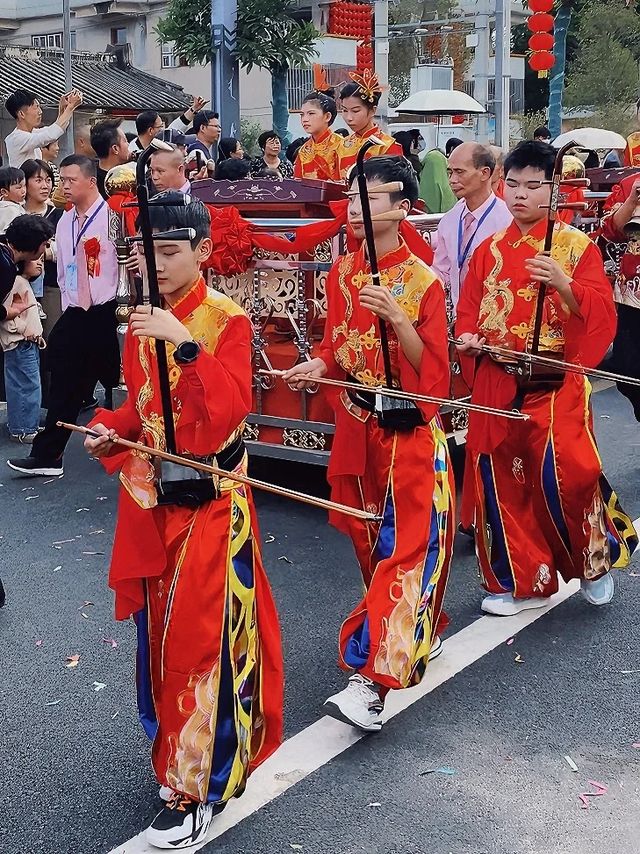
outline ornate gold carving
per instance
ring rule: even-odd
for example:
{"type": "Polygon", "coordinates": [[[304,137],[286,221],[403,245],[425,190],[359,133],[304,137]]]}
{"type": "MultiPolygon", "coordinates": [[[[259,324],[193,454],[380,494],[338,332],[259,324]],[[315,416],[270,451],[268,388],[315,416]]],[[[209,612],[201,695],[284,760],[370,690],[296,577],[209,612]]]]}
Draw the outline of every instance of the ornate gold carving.
{"type": "Polygon", "coordinates": [[[244,427],[243,436],[244,441],[257,441],[259,438],[259,425],[253,424],[247,422],[244,427]]]}
{"type": "Polygon", "coordinates": [[[468,410],[464,409],[454,409],[451,414],[451,423],[453,431],[467,430],[469,421],[468,410]]]}
{"type": "Polygon", "coordinates": [[[302,448],[306,450],[324,450],[326,446],[326,438],[324,434],[296,428],[284,428],[282,433],[284,445],[302,448]]]}

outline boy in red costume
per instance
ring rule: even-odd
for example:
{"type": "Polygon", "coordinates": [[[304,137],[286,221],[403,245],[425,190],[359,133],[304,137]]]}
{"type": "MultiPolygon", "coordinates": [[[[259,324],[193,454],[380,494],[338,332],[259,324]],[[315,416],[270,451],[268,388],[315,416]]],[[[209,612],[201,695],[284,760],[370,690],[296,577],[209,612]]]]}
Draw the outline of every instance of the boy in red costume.
{"type": "Polygon", "coordinates": [[[515,423],[471,413],[467,442],[474,481],[476,549],[485,589],[482,610],[495,615],[513,615],[524,609],[543,607],[558,589],[558,574],[566,580],[580,578],[583,596],[594,606],[609,603],[615,587],[609,569],[626,566],[637,541],[633,525],[619,507],[616,496],[605,477],[593,433],[589,383],[585,376],[567,372],[558,387],[540,386],[532,391],[521,388],[503,364],[483,354],[478,345],[485,342],[500,348],[523,351],[530,347],[540,281],[547,285],[539,348],[579,365],[596,366],[614,338],[616,320],[611,290],[599,251],[584,233],[561,222],[555,228],[551,257],[542,254],[555,155],[549,144],[532,140],[516,147],[505,160],[505,201],[514,218],[511,226],[487,239],[475,250],[458,306],[456,329],[464,372],[475,403],[504,408],[517,405],[531,420],[515,423]]]}
{"type": "MultiPolygon", "coordinates": [[[[367,509],[383,518],[378,524],[335,518],[331,521],[351,537],[366,588],[364,597],[345,622],[340,633],[340,662],[343,669],[353,672],[346,689],[326,701],[327,713],[366,731],[380,730],[385,692],[419,683],[439,643],[436,633],[451,557],[454,491],[446,440],[434,405],[418,403],[416,425],[405,429],[384,425],[368,387],[385,383],[379,327],[379,318],[387,324],[392,373],[396,387],[408,391],[445,397],[449,388],[449,364],[444,289],[432,270],[408,250],[398,233],[398,221],[373,222],[382,285],[373,284],[366,253],[359,197],[353,195],[348,218],[362,247],[336,261],[328,278],[326,330],[319,357],[290,369],[284,376],[293,387],[305,387],[309,376],[349,379],[362,385],[362,392],[343,392],[335,398],[336,430],[328,473],[334,500],[367,509]]],[[[364,162],[373,214],[410,209],[418,196],[418,184],[412,166],[401,157],[377,157],[364,162]],[[404,188],[399,193],[373,193],[376,186],[398,180],[404,188]]]]}
{"type": "MultiPolygon", "coordinates": [[[[153,232],[190,228],[192,240],[170,237],[154,241],[159,288],[165,308],[137,307],[132,315],[122,358],[129,398],[116,412],[100,411],[91,426],[103,436],[85,439],[88,453],[101,459],[108,473],[120,470],[121,496],[110,574],[118,619],[135,618],[138,634],[137,673],[138,706],[142,725],[153,742],[152,761],[166,804],[147,830],[147,841],[158,848],[183,849],[202,841],[213,818],[230,798],[243,793],[249,773],[279,746],[282,728],[282,664],[278,620],[261,559],[253,501],[249,489],[228,477],[211,484],[212,495],[198,501],[191,495],[193,483],[173,482],[179,493],[167,501],[168,473],[156,474],[153,457],[119,448],[108,440],[113,434],[164,450],[165,430],[157,379],[156,340],[166,340],[177,452],[214,463],[227,471],[246,472],[246,453],[242,439],[244,421],[251,408],[251,327],[248,317],[230,298],[207,288],[198,268],[211,251],[209,214],[201,202],[195,200],[188,206],[150,207],[153,232]]],[[[175,205],[178,194],[169,192],[157,197],[175,205]]]]}

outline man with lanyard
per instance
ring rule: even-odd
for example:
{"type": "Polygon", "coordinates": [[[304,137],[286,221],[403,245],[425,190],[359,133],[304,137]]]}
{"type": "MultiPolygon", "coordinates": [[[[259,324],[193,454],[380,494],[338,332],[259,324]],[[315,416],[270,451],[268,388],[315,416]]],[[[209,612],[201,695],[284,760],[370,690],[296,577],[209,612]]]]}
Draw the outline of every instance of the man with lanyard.
{"type": "Polygon", "coordinates": [[[60,169],[62,187],[66,201],[73,205],[60,219],[56,230],[57,268],[63,312],[50,334],[48,346],[48,358],[51,374],[49,404],[44,431],[35,438],[29,458],[8,460],[8,466],[21,473],[45,476],[59,476],[63,474],[63,453],[70,434],[67,430],[57,427],[56,421],[76,422],[86,389],[100,381],[108,392],[118,382],[120,361],[115,319],[117,275],[117,263],[114,245],[111,239],[113,214],[97,190],[95,162],[81,155],[71,155],[62,161],[60,169]]]}
{"type": "Polygon", "coordinates": [[[466,142],[456,147],[449,157],[448,172],[451,189],[459,201],[455,206],[442,217],[438,226],[433,267],[445,286],[451,318],[455,318],[455,309],[473,251],[483,240],[508,226],[513,219],[504,202],[496,197],[491,188],[491,178],[496,165],[494,156],[488,147],[472,142],[466,142]]]}

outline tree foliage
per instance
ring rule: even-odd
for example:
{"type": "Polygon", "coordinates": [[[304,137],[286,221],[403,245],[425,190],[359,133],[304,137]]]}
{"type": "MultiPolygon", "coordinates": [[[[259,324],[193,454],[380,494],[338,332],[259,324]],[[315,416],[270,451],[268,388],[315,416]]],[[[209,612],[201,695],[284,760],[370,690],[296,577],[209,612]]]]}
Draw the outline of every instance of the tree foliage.
{"type": "MultiPolygon", "coordinates": [[[[315,41],[320,35],[312,23],[292,17],[296,8],[292,0],[238,0],[237,24],[236,28],[237,54],[240,64],[249,71],[255,66],[267,69],[281,69],[299,65],[307,65],[316,54],[315,41]]],[[[192,64],[206,64],[211,59],[211,2],[196,0],[170,0],[167,13],[159,22],[156,31],[161,42],[174,42],[176,54],[184,57],[192,64]]]]}
{"type": "Polygon", "coordinates": [[[161,43],[174,42],[177,55],[185,58],[192,65],[209,63],[211,56],[212,33],[211,26],[211,3],[198,0],[170,0],[166,16],[160,19],[155,30],[161,43]]]}
{"type": "Polygon", "coordinates": [[[568,104],[578,106],[593,106],[598,109],[608,108],[613,104],[629,105],[638,97],[638,64],[640,60],[640,17],[635,9],[626,5],[626,0],[601,0],[583,4],[578,14],[574,14],[575,35],[578,43],[568,70],[566,99],[568,104]]]}
{"type": "Polygon", "coordinates": [[[317,54],[315,42],[321,35],[312,23],[291,17],[296,5],[291,0],[239,0],[237,19],[237,54],[241,65],[249,71],[255,66],[266,69],[282,70],[291,67],[308,65],[317,54]]]}

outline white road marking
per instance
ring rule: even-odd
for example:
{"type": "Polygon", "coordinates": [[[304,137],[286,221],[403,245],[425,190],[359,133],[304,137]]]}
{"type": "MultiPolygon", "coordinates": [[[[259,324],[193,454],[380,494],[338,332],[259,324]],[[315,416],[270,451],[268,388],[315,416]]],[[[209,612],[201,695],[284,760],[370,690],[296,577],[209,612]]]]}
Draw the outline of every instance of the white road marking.
{"type": "MultiPolygon", "coordinates": [[[[275,754],[258,768],[249,779],[246,791],[239,799],[233,799],[214,821],[206,841],[188,850],[197,851],[278,797],[305,778],[362,739],[366,734],[326,716],[285,741],[275,754]]],[[[405,710],[432,691],[536,621],[577,592],[580,583],[573,581],[561,587],[543,608],[525,611],[513,617],[482,617],[445,640],[443,654],[429,665],[426,677],[418,686],[400,691],[391,691],[386,700],[384,718],[389,720],[405,710]]],[[[112,854],[157,854],[158,849],[148,845],[142,833],[109,852],[112,854]]],[[[634,524],[640,531],[640,518],[634,524]]],[[[375,738],[384,739],[384,735],[376,735],[375,738]]]]}
{"type": "MultiPolygon", "coordinates": [[[[260,809],[361,740],[367,735],[330,717],[325,716],[283,743],[276,753],[253,773],[241,798],[232,800],[221,815],[215,819],[206,840],[188,850],[198,851],[260,809]]],[[[566,585],[562,583],[559,592],[552,597],[544,608],[525,611],[513,617],[504,618],[485,616],[468,625],[445,641],[443,655],[430,664],[425,678],[417,687],[388,693],[385,705],[384,718],[389,720],[405,710],[432,691],[533,623],[576,593],[580,584],[575,580],[566,585]]],[[[157,854],[158,849],[147,845],[143,832],[113,850],[108,854],[157,854]]],[[[632,523],[640,538],[640,516],[632,523]]]]}

